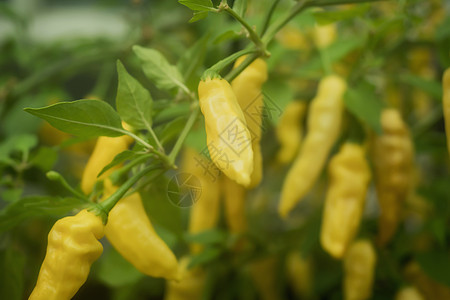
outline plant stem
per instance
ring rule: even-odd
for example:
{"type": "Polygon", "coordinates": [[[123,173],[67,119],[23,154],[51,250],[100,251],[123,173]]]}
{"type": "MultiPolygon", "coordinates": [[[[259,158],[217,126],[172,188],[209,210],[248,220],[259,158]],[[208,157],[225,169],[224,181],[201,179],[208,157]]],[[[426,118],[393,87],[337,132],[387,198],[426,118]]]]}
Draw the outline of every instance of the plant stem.
{"type": "Polygon", "coordinates": [[[49,180],[56,181],[60,183],[64,188],[78,198],[81,199],[86,202],[89,202],[85,195],[80,192],[79,192],[72,187],[65,179],[62,175],[55,171],[48,171],[46,175],[49,180]]]}
{"type": "Polygon", "coordinates": [[[148,173],[162,166],[158,165],[152,165],[143,169],[134,175],[130,178],[124,183],[110,196],[107,199],[97,205],[104,211],[104,212],[108,214],[118,201],[123,198],[123,197],[130,188],[144,176],[148,173]]]}
{"type": "MultiPolygon", "coordinates": [[[[248,54],[257,52],[257,50],[253,48],[249,48],[251,49],[244,49],[237,52],[221,60],[212,66],[207,70],[204,72],[204,76],[201,78],[213,77],[217,74],[221,72],[220,71],[240,57],[248,54]]],[[[258,54],[256,57],[259,56],[258,54]]]]}
{"type": "Polygon", "coordinates": [[[164,148],[161,143],[157,136],[156,135],[154,131],[151,127],[148,127],[147,130],[149,131],[151,135],[158,147],[158,150],[162,153],[166,152],[165,151],[164,148]]]}
{"type": "Polygon", "coordinates": [[[304,9],[307,8],[310,1],[302,0],[296,3],[289,11],[284,17],[279,19],[269,27],[265,33],[262,38],[262,42],[266,45],[272,40],[277,32],[283,27],[293,18],[304,9]]]}
{"type": "Polygon", "coordinates": [[[248,23],[231,8],[225,3],[218,8],[222,10],[223,10],[229,14],[239,22],[247,31],[251,40],[256,46],[259,50],[264,51],[265,51],[265,44],[263,43],[258,35],[248,23]]]}
{"type": "Polygon", "coordinates": [[[116,184],[119,179],[122,175],[130,170],[135,166],[145,161],[150,158],[153,154],[145,154],[135,159],[129,163],[117,170],[113,172],[110,176],[110,178],[113,184],[116,184]]]}
{"type": "Polygon", "coordinates": [[[176,156],[177,156],[188,134],[195,122],[199,114],[199,109],[198,104],[196,104],[187,121],[185,127],[184,127],[171,152],[168,157],[169,163],[174,164],[176,156]]]}
{"type": "Polygon", "coordinates": [[[264,20],[264,23],[262,27],[261,34],[259,35],[263,36],[268,28],[270,21],[275,10],[277,5],[278,5],[280,0],[274,0],[271,7],[268,12],[264,20]]]}

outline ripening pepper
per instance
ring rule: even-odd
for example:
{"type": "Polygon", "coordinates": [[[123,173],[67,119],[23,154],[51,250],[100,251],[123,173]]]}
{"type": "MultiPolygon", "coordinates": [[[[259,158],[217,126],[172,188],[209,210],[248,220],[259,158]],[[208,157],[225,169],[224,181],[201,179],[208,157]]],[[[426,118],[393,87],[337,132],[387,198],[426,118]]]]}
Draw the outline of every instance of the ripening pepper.
{"type": "Polygon", "coordinates": [[[338,154],[333,157],[329,165],[329,172],[330,182],[326,197],[320,237],[321,245],[328,253],[337,258],[341,258],[352,241],[359,227],[363,212],[370,176],[370,169],[365,157],[365,153],[363,149],[360,145],[350,143],[346,143],[341,148],[338,154]]]}
{"type": "Polygon", "coordinates": [[[187,269],[189,262],[189,258],[185,257],[180,260],[180,281],[168,281],[166,284],[166,289],[165,293],[164,300],[197,300],[201,299],[205,288],[206,275],[204,270],[198,267],[191,269],[187,269]]]}
{"type": "Polygon", "coordinates": [[[297,28],[296,27],[287,25],[280,30],[276,37],[280,44],[287,49],[294,50],[302,50],[307,51],[311,49],[311,45],[306,36],[304,32],[297,28]]]}
{"type": "Polygon", "coordinates": [[[409,287],[405,287],[398,291],[398,292],[396,295],[395,300],[425,300],[424,298],[416,288],[412,286],[407,286],[409,287]]]}
{"type": "Polygon", "coordinates": [[[99,258],[103,250],[101,243],[98,240],[102,238],[104,234],[104,227],[101,218],[86,210],[82,210],[76,215],[63,218],[57,221],[52,228],[48,236],[48,243],[46,255],[40,270],[35,288],[29,298],[29,300],[70,300],[87,279],[92,263],[99,258]]]}
{"type": "Polygon", "coordinates": [[[82,176],[81,185],[82,191],[86,194],[90,194],[97,180],[101,180],[107,178],[118,166],[111,168],[99,177],[97,177],[101,170],[113,160],[116,155],[128,149],[133,140],[132,138],[126,135],[116,137],[112,137],[100,136],[97,140],[95,147],[85,168],[82,176]]]}
{"type": "Polygon", "coordinates": [[[347,86],[345,81],[341,78],[335,75],[331,75],[322,79],[319,84],[317,96],[312,101],[309,107],[308,118],[307,122],[308,132],[302,144],[298,155],[287,175],[283,185],[279,207],[279,214],[284,218],[313,186],[320,174],[328,157],[330,151],[339,136],[344,106],[343,105],[343,96],[347,86]]]}
{"type": "Polygon", "coordinates": [[[383,134],[375,137],[373,143],[373,158],[375,174],[376,190],[380,208],[379,229],[378,241],[382,245],[386,244],[396,232],[400,219],[401,209],[406,198],[410,190],[412,182],[413,152],[413,146],[409,131],[406,125],[403,121],[398,111],[394,109],[384,109],[381,115],[381,125],[383,130],[383,134]]]}
{"type": "MultiPolygon", "coordinates": [[[[220,189],[219,174],[213,170],[207,158],[199,154],[192,148],[187,147],[184,151],[183,156],[183,161],[181,167],[182,172],[194,175],[199,180],[200,190],[194,194],[193,205],[191,206],[188,230],[189,232],[194,234],[214,228],[218,223],[220,215],[220,189]]],[[[199,244],[192,244],[191,249],[192,253],[197,253],[202,250],[202,246],[199,244]]]]}
{"type": "MultiPolygon", "coordinates": [[[[108,221],[105,227],[105,235],[108,240],[121,255],[137,269],[145,275],[155,277],[162,277],[168,279],[178,279],[178,263],[176,258],[171,250],[155,231],[147,215],[139,192],[134,193],[121,199],[117,203],[111,210],[108,217],[108,221]]],[[[105,180],[105,190],[106,194],[111,194],[118,188],[111,184],[109,180],[105,180]]]]}
{"type": "Polygon", "coordinates": [[[251,180],[251,175],[253,171],[253,162],[252,139],[246,123],[244,115],[238,103],[235,95],[230,85],[226,80],[217,78],[208,78],[200,81],[198,88],[199,100],[201,110],[205,118],[205,125],[207,137],[207,144],[211,158],[217,167],[229,178],[246,187],[250,186],[251,180]]]}
{"type": "Polygon", "coordinates": [[[345,256],[344,263],[344,300],[365,300],[370,298],[372,293],[372,289],[376,260],[376,253],[370,241],[366,240],[358,240],[353,243],[348,250],[345,256]]]}
{"type": "Polygon", "coordinates": [[[449,154],[450,156],[450,68],[448,68],[444,73],[442,81],[443,91],[443,111],[445,123],[445,128],[447,139],[447,146],[449,154]]]}
{"type": "MultiPolygon", "coordinates": [[[[264,108],[263,97],[261,89],[268,76],[267,73],[267,63],[262,59],[258,58],[248,66],[231,82],[231,86],[235,95],[239,105],[244,113],[244,115],[251,138],[251,145],[253,152],[253,171],[251,174],[251,181],[248,187],[250,189],[256,187],[260,182],[262,178],[262,157],[260,143],[262,132],[261,124],[262,122],[262,113],[264,108]]],[[[234,68],[238,67],[241,63],[245,60],[246,56],[242,56],[236,60],[234,68]]]]}
{"type": "Polygon", "coordinates": [[[302,122],[306,112],[307,104],[303,101],[293,101],[288,104],[280,118],[276,131],[277,138],[280,143],[280,149],[277,154],[277,161],[283,164],[286,164],[292,161],[295,157],[299,149],[302,140],[303,130],[302,122]]]}
{"type": "Polygon", "coordinates": [[[225,221],[228,227],[232,233],[241,233],[247,230],[247,220],[246,216],[245,207],[246,189],[228,178],[224,176],[221,183],[224,196],[224,211],[225,221]]]}
{"type": "Polygon", "coordinates": [[[313,281],[313,271],[311,261],[310,259],[302,257],[301,253],[297,251],[288,254],[286,260],[286,264],[287,276],[290,283],[294,291],[297,295],[299,299],[307,299],[311,298],[313,290],[312,279],[313,281]]]}
{"type": "Polygon", "coordinates": [[[260,297],[259,299],[266,300],[276,300],[281,299],[279,293],[277,289],[277,265],[278,261],[277,257],[270,256],[268,257],[260,258],[250,263],[249,268],[250,276],[260,297]]]}

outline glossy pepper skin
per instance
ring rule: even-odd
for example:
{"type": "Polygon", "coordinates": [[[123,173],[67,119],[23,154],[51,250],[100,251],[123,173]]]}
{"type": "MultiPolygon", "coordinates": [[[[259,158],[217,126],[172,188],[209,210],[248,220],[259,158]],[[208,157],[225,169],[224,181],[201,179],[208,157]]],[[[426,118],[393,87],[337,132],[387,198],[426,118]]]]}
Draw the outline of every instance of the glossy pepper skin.
{"type": "MultiPolygon", "coordinates": [[[[171,250],[155,231],[145,211],[140,194],[136,192],[120,200],[111,210],[108,217],[108,221],[105,227],[105,235],[109,241],[119,253],[137,269],[145,275],[155,277],[162,277],[168,279],[178,279],[178,263],[176,258],[171,250]]],[[[116,188],[106,181],[106,193],[112,193],[116,188]]]]}
{"type": "Polygon", "coordinates": [[[180,260],[180,281],[168,281],[166,285],[166,290],[164,298],[166,300],[197,300],[201,299],[204,292],[205,286],[206,276],[205,271],[199,268],[187,269],[189,262],[189,257],[185,257],[180,260]]]}
{"type": "Polygon", "coordinates": [[[305,101],[293,101],[288,104],[280,118],[279,123],[276,129],[276,135],[280,145],[280,149],[277,154],[277,161],[282,164],[286,164],[292,161],[295,157],[300,147],[302,139],[303,131],[302,121],[306,113],[307,106],[305,101]]]}
{"type": "Polygon", "coordinates": [[[425,300],[424,298],[416,288],[412,286],[407,286],[409,287],[405,287],[398,291],[398,292],[396,295],[395,300],[425,300]]]}
{"type": "Polygon", "coordinates": [[[309,107],[309,114],[307,122],[308,132],[302,144],[298,155],[287,175],[282,187],[281,200],[278,208],[280,216],[285,217],[313,186],[321,172],[331,149],[338,137],[339,137],[343,111],[343,96],[347,86],[345,81],[337,75],[330,75],[320,81],[317,95],[312,101],[309,107]]]}
{"type": "Polygon", "coordinates": [[[338,153],[332,159],[329,165],[329,174],[330,182],[326,197],[321,229],[320,240],[322,246],[328,253],[336,258],[341,258],[344,254],[358,230],[362,216],[370,177],[370,169],[365,157],[365,152],[361,146],[353,143],[345,143],[338,153]]]}
{"type": "Polygon", "coordinates": [[[371,243],[367,240],[358,240],[351,245],[345,256],[344,263],[344,271],[345,275],[344,280],[344,300],[365,300],[371,298],[375,264],[376,264],[376,253],[371,243]]]}
{"type": "MultiPolygon", "coordinates": [[[[203,168],[208,164],[208,160],[197,152],[192,148],[187,147],[184,151],[183,156],[183,161],[181,167],[182,171],[195,176],[200,181],[200,192],[196,194],[195,203],[191,206],[189,223],[188,227],[188,231],[193,234],[214,228],[218,223],[220,215],[220,183],[218,175],[219,174],[203,168]]],[[[202,251],[202,246],[198,244],[192,244],[191,249],[192,253],[198,253],[202,251]]]]}
{"type": "Polygon", "coordinates": [[[217,167],[229,178],[246,187],[250,186],[251,180],[251,175],[253,171],[253,156],[251,136],[246,123],[244,115],[238,103],[235,95],[229,83],[223,79],[214,78],[200,81],[198,88],[199,100],[201,110],[205,118],[205,125],[207,137],[207,144],[211,158],[217,167]]]}
{"type": "Polygon", "coordinates": [[[383,134],[374,138],[373,145],[373,157],[377,195],[380,207],[379,229],[378,242],[383,245],[390,241],[397,229],[400,220],[401,208],[409,192],[412,180],[413,155],[413,146],[409,131],[402,119],[399,112],[394,109],[385,109],[381,115],[381,125],[383,130],[383,134]]]}
{"type": "Polygon", "coordinates": [[[82,210],[76,215],[63,218],[57,221],[52,228],[48,236],[48,243],[46,255],[40,270],[36,286],[28,300],[70,300],[87,279],[92,263],[99,258],[103,250],[101,243],[98,240],[102,238],[104,234],[104,227],[101,218],[86,210],[82,210]]]}
{"type": "Polygon", "coordinates": [[[231,180],[224,175],[221,182],[224,198],[224,209],[225,221],[228,227],[232,233],[241,233],[247,231],[247,220],[245,208],[246,189],[240,185],[231,180]]]}
{"type": "Polygon", "coordinates": [[[87,195],[91,193],[96,181],[104,179],[110,175],[116,168],[111,168],[99,177],[97,177],[101,170],[113,160],[116,155],[128,149],[133,140],[130,136],[125,135],[118,137],[108,137],[102,136],[98,138],[94,149],[83,172],[81,183],[81,190],[87,195]]]}
{"type": "Polygon", "coordinates": [[[442,80],[443,92],[443,111],[445,123],[445,128],[447,139],[447,146],[449,154],[450,156],[450,68],[448,68],[444,73],[442,80]]]}
{"type": "MultiPolygon", "coordinates": [[[[235,95],[239,105],[244,113],[244,116],[251,136],[253,155],[253,171],[251,174],[251,181],[248,187],[250,189],[255,187],[261,182],[262,176],[262,158],[260,142],[262,134],[262,130],[261,126],[262,120],[262,114],[264,106],[262,91],[261,93],[262,86],[268,77],[267,70],[267,63],[262,59],[258,58],[247,67],[231,82],[231,86],[235,95]]],[[[234,67],[235,68],[245,60],[246,56],[242,56],[236,60],[234,67]]]]}

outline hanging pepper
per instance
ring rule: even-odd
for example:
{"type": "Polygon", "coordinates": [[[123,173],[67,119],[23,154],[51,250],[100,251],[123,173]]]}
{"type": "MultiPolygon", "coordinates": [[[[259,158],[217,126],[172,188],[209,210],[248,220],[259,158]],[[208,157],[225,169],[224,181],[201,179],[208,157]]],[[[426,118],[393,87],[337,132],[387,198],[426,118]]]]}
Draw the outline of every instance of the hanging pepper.
{"type": "MultiPolygon", "coordinates": [[[[209,161],[204,157],[199,154],[193,149],[187,147],[184,151],[181,169],[183,172],[194,175],[199,180],[200,186],[198,187],[199,191],[192,193],[195,198],[193,201],[194,203],[190,211],[190,216],[188,229],[190,233],[195,234],[215,227],[219,221],[220,213],[220,194],[219,173],[213,171],[209,161]]],[[[192,244],[191,249],[192,253],[197,253],[201,252],[202,248],[201,244],[192,244]]]]}
{"type": "Polygon", "coordinates": [[[313,271],[312,267],[311,260],[303,257],[300,252],[296,251],[288,254],[286,261],[286,268],[289,282],[297,295],[299,299],[307,299],[311,298],[313,290],[312,291],[313,283],[312,284],[313,277],[313,271]]]}
{"type": "Polygon", "coordinates": [[[180,260],[180,281],[168,281],[166,284],[165,300],[197,300],[201,299],[205,288],[205,284],[206,276],[205,272],[200,268],[187,269],[189,262],[189,258],[185,257],[180,260]]]}
{"type": "Polygon", "coordinates": [[[409,287],[405,287],[398,291],[398,292],[396,295],[395,300],[425,300],[424,298],[416,288],[412,286],[407,286],[409,287]]]}
{"type": "Polygon", "coordinates": [[[330,75],[320,81],[317,95],[312,101],[309,108],[309,114],[307,124],[308,132],[304,140],[299,153],[293,165],[289,171],[283,185],[279,207],[279,213],[282,217],[286,217],[296,204],[302,199],[315,183],[321,172],[331,149],[339,136],[343,111],[343,96],[346,89],[346,84],[343,79],[335,75],[330,75]]]}
{"type": "Polygon", "coordinates": [[[113,160],[116,155],[128,149],[133,140],[132,138],[126,135],[116,137],[108,137],[102,136],[98,138],[94,149],[83,172],[81,183],[81,189],[86,194],[90,194],[97,180],[101,180],[107,178],[112,172],[118,168],[117,166],[110,169],[97,178],[97,176],[103,168],[113,160]]]}
{"type": "Polygon", "coordinates": [[[362,215],[370,177],[370,171],[369,166],[365,158],[365,153],[363,149],[360,145],[350,143],[346,143],[341,148],[338,154],[333,157],[329,165],[329,171],[330,183],[326,197],[320,238],[321,244],[324,249],[333,256],[340,259],[344,254],[358,230],[362,215]]]}
{"type": "Polygon", "coordinates": [[[48,243],[46,255],[40,270],[35,288],[29,298],[29,300],[70,300],[87,279],[92,263],[99,258],[103,250],[101,243],[98,240],[102,238],[104,234],[104,228],[101,218],[86,210],[82,210],[76,215],[63,218],[57,221],[52,228],[48,236],[48,243]]]}
{"type": "Polygon", "coordinates": [[[336,40],[337,32],[336,27],[334,23],[330,23],[332,24],[322,25],[317,25],[314,27],[313,34],[313,39],[315,44],[317,48],[322,49],[324,49],[328,47],[336,40]]]}
{"type": "Polygon", "coordinates": [[[381,124],[383,131],[382,135],[375,137],[373,144],[373,157],[376,180],[376,187],[378,199],[380,207],[379,232],[378,240],[381,245],[385,244],[390,240],[397,230],[401,212],[401,208],[408,194],[412,180],[413,152],[413,146],[409,132],[398,111],[394,109],[385,109],[381,115],[381,124]]]}
{"type": "MultiPolygon", "coordinates": [[[[231,82],[231,86],[242,111],[243,111],[247,126],[251,136],[253,155],[253,171],[251,174],[251,181],[248,187],[250,189],[256,187],[260,182],[262,178],[262,157],[260,143],[262,132],[261,124],[262,122],[262,113],[264,108],[263,97],[261,89],[268,76],[267,73],[267,65],[264,60],[258,58],[248,66],[231,82]]],[[[246,56],[242,56],[236,60],[234,67],[235,68],[245,60],[246,56]]]]}
{"type": "Polygon", "coordinates": [[[371,243],[367,240],[360,240],[353,243],[348,250],[345,256],[344,263],[344,271],[345,275],[344,280],[344,300],[365,300],[371,297],[374,273],[376,261],[376,254],[371,243]]]}
{"type": "Polygon", "coordinates": [[[246,189],[228,178],[225,175],[222,179],[222,188],[224,196],[224,204],[225,220],[228,227],[232,233],[241,233],[247,230],[247,220],[246,218],[245,207],[246,189]]]}
{"type": "Polygon", "coordinates": [[[250,263],[249,268],[250,275],[252,280],[259,295],[261,300],[276,300],[281,299],[279,293],[277,289],[277,265],[278,261],[276,257],[272,256],[256,260],[250,263]]]}
{"type": "Polygon", "coordinates": [[[251,180],[251,175],[253,171],[253,156],[251,136],[246,123],[244,115],[239,105],[230,84],[226,80],[217,78],[209,78],[200,81],[198,89],[200,107],[205,119],[205,125],[207,137],[207,144],[211,158],[217,167],[226,175],[231,179],[246,187],[250,186],[251,180]]]}
{"type": "Polygon", "coordinates": [[[450,156],[450,68],[448,68],[444,73],[442,81],[443,91],[443,111],[445,123],[445,128],[447,139],[447,146],[449,154],[450,156]]]}
{"type": "MultiPolygon", "coordinates": [[[[155,277],[162,277],[168,279],[178,279],[178,263],[176,258],[171,250],[155,231],[147,215],[139,193],[135,192],[119,201],[111,210],[108,217],[108,221],[105,227],[105,235],[109,241],[119,253],[137,269],[145,275],[155,277]]],[[[105,180],[105,190],[106,194],[111,194],[118,188],[111,185],[110,180],[105,180]]]]}
{"type": "Polygon", "coordinates": [[[280,149],[277,154],[277,161],[283,164],[287,164],[293,160],[299,149],[302,139],[303,131],[303,127],[301,123],[305,115],[307,106],[305,101],[293,101],[288,104],[280,118],[279,123],[276,129],[276,133],[278,140],[280,143],[280,149]]]}

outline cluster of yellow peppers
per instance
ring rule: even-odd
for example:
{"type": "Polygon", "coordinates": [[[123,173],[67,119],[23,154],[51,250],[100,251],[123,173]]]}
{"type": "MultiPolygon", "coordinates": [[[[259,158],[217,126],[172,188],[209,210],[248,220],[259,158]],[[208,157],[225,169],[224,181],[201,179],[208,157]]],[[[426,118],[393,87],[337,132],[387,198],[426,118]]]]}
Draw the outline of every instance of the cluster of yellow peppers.
{"type": "MultiPolygon", "coordinates": [[[[198,89],[200,107],[204,116],[208,148],[213,162],[225,176],[211,179],[197,163],[203,159],[194,149],[185,148],[182,170],[198,177],[202,190],[197,202],[191,209],[189,233],[197,233],[215,227],[219,219],[221,193],[224,198],[224,217],[231,232],[240,233],[246,231],[245,200],[247,190],[259,185],[262,178],[262,158],[260,146],[263,102],[261,88],[267,77],[267,67],[264,60],[258,58],[230,83],[220,78],[206,78],[200,82],[198,89]]],[[[36,286],[29,299],[71,299],[87,278],[91,264],[103,253],[100,240],[104,235],[123,257],[146,275],[178,280],[168,282],[166,299],[200,299],[205,282],[205,272],[200,268],[187,270],[189,258],[183,258],[179,263],[170,249],[156,233],[146,213],[139,194],[135,193],[120,200],[110,213],[107,225],[103,225],[100,218],[87,210],[83,210],[75,216],[63,218],[56,223],[50,232],[47,253],[41,268],[36,286]]],[[[342,259],[345,275],[343,287],[346,300],[362,300],[370,298],[377,253],[369,240],[354,240],[361,221],[368,187],[371,176],[364,146],[348,142],[343,144],[328,164],[329,182],[324,207],[320,239],[323,249],[335,258],[342,259]]],[[[320,81],[316,96],[307,107],[305,102],[295,101],[288,105],[277,128],[277,137],[281,146],[276,160],[284,164],[294,161],[282,186],[279,214],[285,219],[298,202],[305,198],[321,174],[340,133],[344,109],[343,97],[347,87],[345,80],[338,75],[328,75],[320,81]],[[307,131],[303,140],[301,122],[307,111],[307,131]]],[[[400,222],[402,205],[410,190],[414,154],[412,141],[407,127],[396,109],[385,109],[381,115],[382,134],[374,137],[370,144],[374,167],[374,175],[380,210],[378,243],[383,246],[392,239],[400,222]]],[[[97,178],[97,173],[119,153],[127,149],[133,141],[128,136],[114,138],[100,137],[82,176],[81,187],[84,193],[90,194],[97,180],[105,181],[105,197],[117,189],[108,178],[114,168],[97,178]]],[[[296,281],[298,295],[311,295],[310,284],[311,265],[296,253],[291,253],[287,258],[290,278],[304,278],[296,281]]],[[[261,294],[268,299],[276,299],[269,290],[272,283],[258,276],[274,266],[274,259],[267,259],[250,267],[255,284],[270,292],[261,294]]],[[[450,68],[443,76],[443,106],[450,155],[450,68]]],[[[423,298],[414,287],[405,287],[396,294],[396,300],[423,298]]],[[[318,48],[326,48],[332,41],[317,34],[315,41],[318,48]]],[[[191,244],[191,254],[202,252],[201,245],[191,244]]],[[[236,60],[235,68],[242,63],[245,57],[236,60]]],[[[332,32],[333,27],[315,29],[332,32]]]]}

